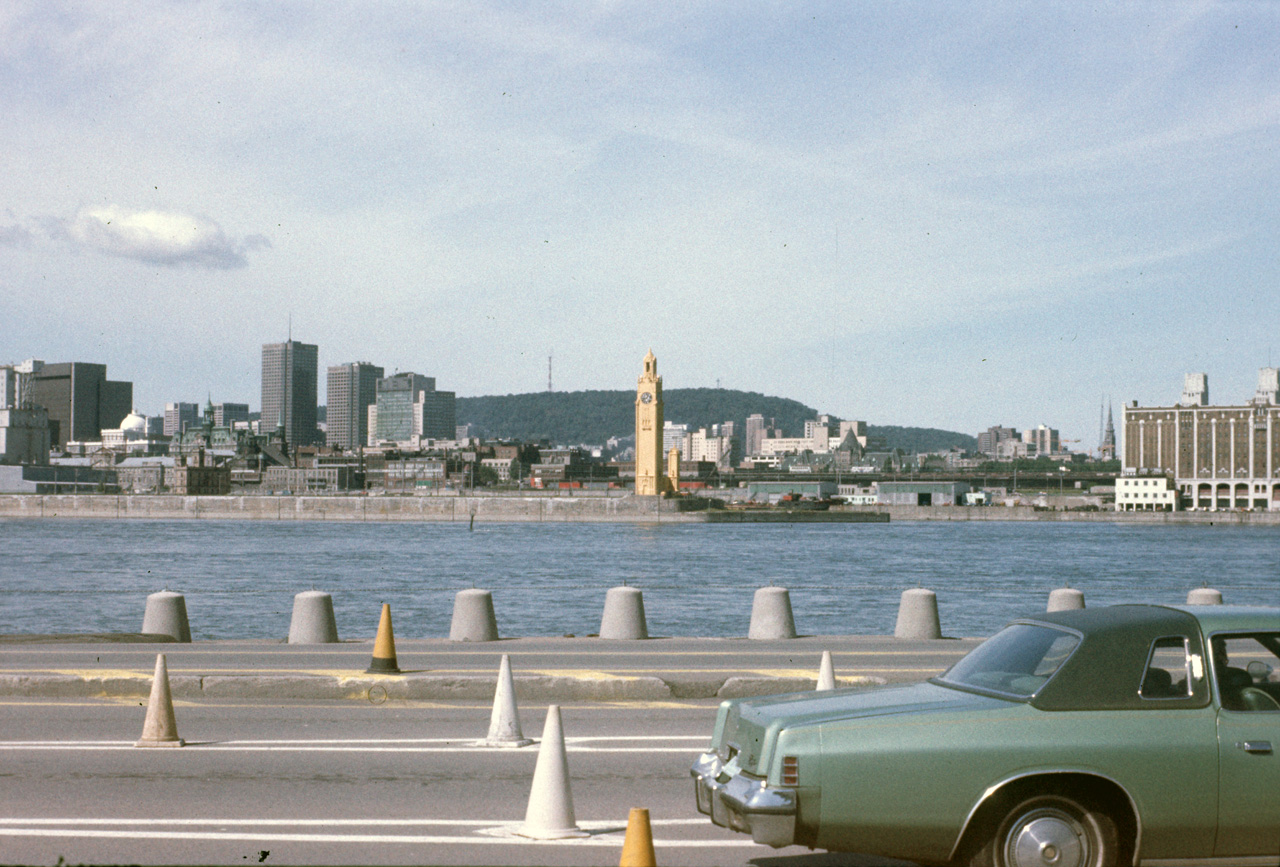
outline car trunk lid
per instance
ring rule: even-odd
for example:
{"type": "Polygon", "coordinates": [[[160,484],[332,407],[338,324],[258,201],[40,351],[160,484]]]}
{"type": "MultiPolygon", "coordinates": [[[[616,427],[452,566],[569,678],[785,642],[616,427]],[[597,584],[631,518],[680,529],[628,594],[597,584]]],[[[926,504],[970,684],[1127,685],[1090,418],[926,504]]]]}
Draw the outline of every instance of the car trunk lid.
{"type": "Polygon", "coordinates": [[[824,723],[855,718],[900,714],[957,710],[991,705],[1008,706],[1005,701],[952,689],[928,683],[908,686],[798,693],[738,701],[733,704],[726,719],[720,749],[736,756],[738,766],[747,773],[762,774],[761,761],[770,738],[784,726],[791,727],[824,723]]]}

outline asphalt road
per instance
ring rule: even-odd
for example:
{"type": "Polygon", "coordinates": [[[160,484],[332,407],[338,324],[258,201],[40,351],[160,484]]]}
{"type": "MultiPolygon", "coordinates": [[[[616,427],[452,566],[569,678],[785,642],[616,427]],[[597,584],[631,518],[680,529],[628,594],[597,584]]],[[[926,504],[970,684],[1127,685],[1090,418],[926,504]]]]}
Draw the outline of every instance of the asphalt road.
{"type": "Polygon", "coordinates": [[[883,863],[871,859],[759,847],[744,836],[715,826],[695,810],[689,765],[708,742],[720,693],[732,686],[768,692],[815,677],[822,650],[832,650],[838,678],[913,683],[942,670],[977,642],[838,636],[776,641],[677,639],[625,642],[569,638],[515,639],[477,645],[425,639],[396,642],[402,675],[365,683],[372,645],[369,641],[313,646],[257,641],[164,644],[54,639],[43,642],[0,638],[0,758],[0,864],[255,864],[603,865],[618,864],[630,807],[650,809],[658,864],[814,867],[883,863]],[[528,804],[537,748],[495,749],[476,745],[488,731],[495,675],[502,654],[511,654],[524,736],[540,738],[548,702],[562,704],[572,799],[584,838],[556,843],[518,837],[528,804]],[[183,749],[137,749],[157,651],[166,653],[183,749]],[[404,683],[430,680],[442,689],[462,682],[475,697],[436,701],[401,697],[404,683]],[[315,684],[355,683],[341,698],[314,698],[315,684]],[[660,684],[666,698],[645,699],[653,690],[617,691],[617,683],[660,684]],[[627,700],[601,701],[595,695],[617,695],[627,700]]]}
{"type": "MultiPolygon", "coordinates": [[[[491,706],[480,702],[175,702],[179,733],[190,744],[180,749],[136,749],[145,711],[142,700],[9,699],[0,700],[0,862],[7,864],[244,864],[617,865],[630,807],[650,809],[658,863],[666,865],[757,865],[761,867],[883,864],[872,859],[757,846],[743,835],[715,827],[695,810],[688,766],[709,739],[716,701],[577,703],[562,708],[572,801],[585,838],[559,842],[534,842],[515,835],[524,818],[538,747],[494,749],[474,745],[486,734],[491,706]]],[[[540,737],[546,706],[520,707],[525,736],[540,737]]]]}
{"type": "MultiPolygon", "coordinates": [[[[915,682],[943,670],[977,643],[975,639],[915,641],[882,636],[809,636],[791,640],[763,641],[743,639],[660,639],[644,641],[611,641],[589,638],[520,638],[472,645],[439,639],[397,640],[397,662],[406,676],[438,684],[448,679],[494,678],[502,654],[511,654],[518,690],[550,700],[575,698],[627,697],[714,698],[730,679],[815,679],[823,650],[832,651],[837,677],[874,682],[915,682]],[[620,688],[591,690],[588,685],[628,678],[658,686],[661,696],[638,688],[627,696],[620,688]],[[564,688],[559,696],[549,680],[537,692],[535,678],[573,681],[583,688],[576,694],[564,688]]],[[[371,660],[372,641],[357,641],[326,645],[293,645],[264,641],[217,641],[188,644],[117,643],[62,640],[36,644],[0,635],[0,694],[15,694],[12,678],[46,679],[47,689],[37,683],[21,695],[96,695],[100,690],[54,691],[55,679],[75,678],[95,682],[136,680],[134,692],[150,677],[158,651],[166,654],[172,678],[212,678],[202,691],[212,695],[216,684],[223,697],[332,697],[303,689],[318,678],[362,678],[371,660]],[[255,686],[250,679],[259,677],[296,678],[255,686]]],[[[128,691],[128,684],[116,683],[112,695],[128,691]]],[[[474,697],[492,694],[492,686],[476,691],[474,697]]],[[[787,689],[803,689],[803,685],[782,685],[787,689]]],[[[175,695],[184,688],[175,682],[175,695]]]]}

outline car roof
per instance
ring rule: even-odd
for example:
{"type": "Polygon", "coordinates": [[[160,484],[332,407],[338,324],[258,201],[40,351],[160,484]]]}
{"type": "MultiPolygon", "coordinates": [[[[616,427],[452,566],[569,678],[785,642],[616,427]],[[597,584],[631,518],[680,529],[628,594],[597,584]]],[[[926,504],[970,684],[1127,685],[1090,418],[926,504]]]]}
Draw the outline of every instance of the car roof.
{"type": "MultiPolygon", "coordinates": [[[[1153,709],[1156,705],[1138,695],[1151,647],[1156,638],[1179,636],[1188,639],[1190,652],[1203,657],[1203,639],[1199,618],[1189,610],[1171,606],[1149,605],[1119,605],[1090,609],[1049,612],[1016,622],[1049,624],[1078,631],[1084,638],[1067,661],[1031,701],[1032,705],[1043,710],[1153,709]]],[[[1164,708],[1205,706],[1209,700],[1207,685],[1202,681],[1193,695],[1183,699],[1162,701],[1158,706],[1164,708]]]]}
{"type": "Polygon", "coordinates": [[[1230,605],[1180,605],[1171,607],[1191,614],[1198,620],[1204,633],[1208,634],[1224,631],[1260,630],[1273,631],[1280,631],[1280,608],[1256,606],[1230,605]]]}

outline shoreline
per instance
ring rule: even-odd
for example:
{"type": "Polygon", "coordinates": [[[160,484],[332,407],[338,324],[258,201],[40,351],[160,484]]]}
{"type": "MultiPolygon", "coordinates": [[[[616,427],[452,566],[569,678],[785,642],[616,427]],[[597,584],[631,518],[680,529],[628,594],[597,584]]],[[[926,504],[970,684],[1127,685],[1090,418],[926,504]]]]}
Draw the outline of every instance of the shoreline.
{"type": "Polygon", "coordinates": [[[103,519],[384,522],[473,522],[708,523],[724,524],[925,522],[932,521],[1093,523],[1151,525],[1280,526],[1280,512],[1186,511],[1182,512],[1050,511],[1028,506],[836,506],[827,511],[709,509],[699,500],[666,500],[655,497],[577,495],[329,496],[205,496],[89,494],[0,494],[0,519],[103,519]]]}

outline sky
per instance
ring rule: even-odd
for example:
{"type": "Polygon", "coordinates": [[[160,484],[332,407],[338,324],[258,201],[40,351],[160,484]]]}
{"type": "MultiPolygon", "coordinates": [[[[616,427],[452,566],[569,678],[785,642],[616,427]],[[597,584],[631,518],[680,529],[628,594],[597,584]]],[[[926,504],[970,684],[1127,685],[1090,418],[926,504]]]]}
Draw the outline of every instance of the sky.
{"type": "Polygon", "coordinates": [[[136,408],[157,415],[168,401],[260,403],[261,344],[292,338],[319,345],[320,368],[357,360],[424,374],[461,396],[545,391],[550,357],[555,390],[631,389],[652,347],[667,389],[720,386],[797,399],[841,418],[963,431],[1051,425],[1078,451],[1096,447],[1102,403],[1174,404],[1186,372],[1207,372],[1213,403],[1242,403],[1253,396],[1259,368],[1280,362],[1276,314],[1280,268],[1280,2],[846,2],[762,3],[148,2],[112,3],[9,0],[0,6],[0,313],[0,364],[27,359],[107,363],[109,378],[132,380],[136,408]]]}

